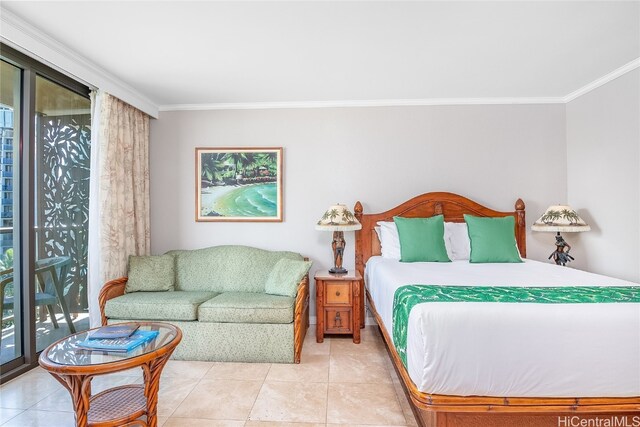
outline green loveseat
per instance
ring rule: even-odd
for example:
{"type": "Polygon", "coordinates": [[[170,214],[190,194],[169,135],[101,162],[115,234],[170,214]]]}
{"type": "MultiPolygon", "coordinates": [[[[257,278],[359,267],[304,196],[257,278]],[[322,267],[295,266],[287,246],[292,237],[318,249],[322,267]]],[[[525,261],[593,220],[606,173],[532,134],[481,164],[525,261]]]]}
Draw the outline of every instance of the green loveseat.
{"type": "Polygon", "coordinates": [[[103,325],[122,322],[156,320],[169,322],[181,328],[183,333],[183,340],[173,354],[173,359],[186,360],[289,363],[299,363],[304,338],[309,322],[309,286],[308,273],[299,283],[295,297],[265,294],[265,283],[272,269],[281,258],[304,260],[301,255],[291,252],[276,252],[241,246],[218,246],[203,249],[169,251],[175,261],[175,290],[163,292],[141,292],[125,293],[126,277],[110,281],[102,288],[99,299],[103,325]]]}

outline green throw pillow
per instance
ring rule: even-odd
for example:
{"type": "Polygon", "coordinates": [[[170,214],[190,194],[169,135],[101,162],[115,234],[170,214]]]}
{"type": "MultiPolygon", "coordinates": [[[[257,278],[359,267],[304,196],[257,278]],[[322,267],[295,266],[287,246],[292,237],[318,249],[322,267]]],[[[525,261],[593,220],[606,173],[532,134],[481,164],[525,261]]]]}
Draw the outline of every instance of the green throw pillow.
{"type": "Polygon", "coordinates": [[[441,214],[436,216],[427,218],[412,218],[394,217],[394,221],[398,230],[401,253],[401,262],[450,262],[446,249],[444,241],[444,218],[441,214]]]}
{"type": "Polygon", "coordinates": [[[266,294],[296,297],[298,284],[307,273],[312,265],[312,261],[291,260],[293,259],[283,258],[278,261],[270,272],[265,285],[265,290],[266,294]]]}
{"type": "Polygon", "coordinates": [[[513,216],[499,217],[478,217],[464,214],[464,218],[467,224],[471,246],[470,263],[518,263],[523,262],[520,256],[517,246],[515,236],[515,219],[513,216]]]}
{"type": "Polygon", "coordinates": [[[125,293],[140,292],[174,291],[175,278],[174,269],[174,256],[165,254],[160,256],[129,256],[129,264],[128,279],[125,289],[125,293]]]}

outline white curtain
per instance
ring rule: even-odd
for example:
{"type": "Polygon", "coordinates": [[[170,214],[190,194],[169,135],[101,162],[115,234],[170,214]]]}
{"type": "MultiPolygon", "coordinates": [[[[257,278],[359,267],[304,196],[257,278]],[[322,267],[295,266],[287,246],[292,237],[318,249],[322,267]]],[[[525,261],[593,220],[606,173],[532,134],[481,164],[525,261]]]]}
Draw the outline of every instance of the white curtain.
{"type": "Polygon", "coordinates": [[[100,315],[97,296],[105,282],[126,275],[128,255],[148,255],[150,250],[149,198],[149,172],[148,159],[149,137],[149,116],[103,91],[93,91],[92,96],[92,138],[89,210],[88,289],[90,322],[92,327],[100,326],[100,315]]]}

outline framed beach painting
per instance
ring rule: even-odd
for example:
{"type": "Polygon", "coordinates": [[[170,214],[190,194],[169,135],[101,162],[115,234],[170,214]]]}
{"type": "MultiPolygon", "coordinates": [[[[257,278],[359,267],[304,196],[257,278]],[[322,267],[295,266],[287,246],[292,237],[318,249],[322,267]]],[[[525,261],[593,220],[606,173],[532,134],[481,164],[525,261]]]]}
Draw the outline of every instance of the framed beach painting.
{"type": "Polygon", "coordinates": [[[283,218],[283,177],[282,172],[283,148],[201,148],[196,148],[196,221],[252,221],[281,222],[283,218]]]}

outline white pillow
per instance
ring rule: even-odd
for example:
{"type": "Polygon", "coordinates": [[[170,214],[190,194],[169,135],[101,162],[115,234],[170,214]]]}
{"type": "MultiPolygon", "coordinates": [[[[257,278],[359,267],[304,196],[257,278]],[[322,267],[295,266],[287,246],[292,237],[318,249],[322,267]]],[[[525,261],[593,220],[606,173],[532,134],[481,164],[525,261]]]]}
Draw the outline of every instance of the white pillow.
{"type": "Polygon", "coordinates": [[[447,245],[447,252],[451,260],[470,260],[470,240],[468,234],[468,228],[466,223],[445,222],[445,245],[447,245]]]}
{"type": "Polygon", "coordinates": [[[380,228],[379,238],[381,243],[381,253],[382,257],[391,259],[400,260],[401,256],[399,235],[395,223],[391,222],[380,221],[377,224],[380,228]]]}
{"type": "Polygon", "coordinates": [[[451,261],[455,260],[453,253],[451,244],[450,239],[448,235],[447,228],[447,224],[450,224],[446,222],[445,223],[444,233],[443,237],[447,254],[447,255],[451,261]]]}

